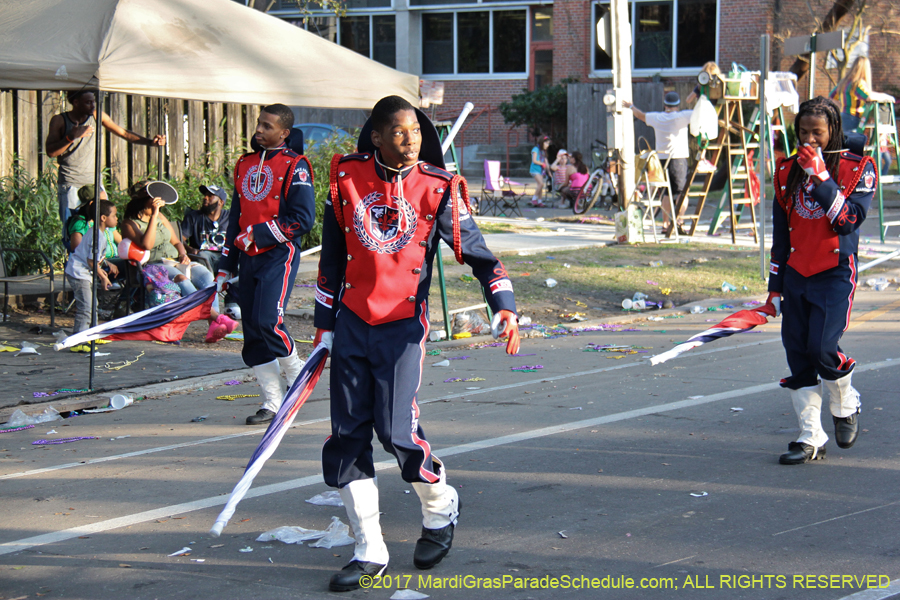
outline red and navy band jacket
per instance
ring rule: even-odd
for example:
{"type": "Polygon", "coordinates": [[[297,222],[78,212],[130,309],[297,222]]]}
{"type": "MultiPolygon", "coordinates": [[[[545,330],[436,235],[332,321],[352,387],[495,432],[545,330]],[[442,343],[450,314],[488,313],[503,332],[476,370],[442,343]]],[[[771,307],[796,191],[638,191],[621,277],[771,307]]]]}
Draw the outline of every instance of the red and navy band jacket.
{"type": "Polygon", "coordinates": [[[282,145],[282,147],[244,154],[237,162],[234,172],[234,189],[229,222],[219,270],[235,272],[237,267],[239,251],[252,255],[264,253],[279,244],[293,243],[299,248],[302,236],[309,232],[315,223],[315,199],[311,166],[307,158],[282,145]],[[242,241],[250,229],[254,233],[254,243],[247,247],[242,241]]]}
{"type": "Polygon", "coordinates": [[[785,265],[789,266],[806,278],[839,266],[848,266],[851,260],[855,261],[858,250],[859,229],[865,219],[876,188],[877,176],[872,158],[842,152],[837,175],[813,188],[805,179],[792,199],[787,197],[788,175],[796,159],[796,155],[779,161],[776,168],[775,185],[775,201],[773,205],[773,235],[768,290],[782,293],[785,265]]]}
{"type": "Polygon", "coordinates": [[[402,174],[402,197],[399,176],[385,172],[369,152],[335,157],[331,171],[331,192],[325,208],[314,321],[317,328],[333,330],[339,305],[350,310],[370,325],[377,325],[415,316],[417,306],[426,301],[431,283],[434,258],[441,239],[451,246],[459,262],[468,264],[483,287],[491,309],[516,311],[512,284],[502,263],[490,252],[469,210],[464,180],[423,161],[402,174]]]}

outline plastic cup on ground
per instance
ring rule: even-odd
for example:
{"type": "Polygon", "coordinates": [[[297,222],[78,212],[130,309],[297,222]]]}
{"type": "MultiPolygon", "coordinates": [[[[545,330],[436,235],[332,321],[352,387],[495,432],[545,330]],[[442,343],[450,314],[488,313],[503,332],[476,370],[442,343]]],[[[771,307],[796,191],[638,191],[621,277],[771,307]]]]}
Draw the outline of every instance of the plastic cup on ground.
{"type": "Polygon", "coordinates": [[[111,397],[110,401],[110,405],[114,410],[119,410],[133,404],[135,398],[125,395],[118,394],[111,397]]]}

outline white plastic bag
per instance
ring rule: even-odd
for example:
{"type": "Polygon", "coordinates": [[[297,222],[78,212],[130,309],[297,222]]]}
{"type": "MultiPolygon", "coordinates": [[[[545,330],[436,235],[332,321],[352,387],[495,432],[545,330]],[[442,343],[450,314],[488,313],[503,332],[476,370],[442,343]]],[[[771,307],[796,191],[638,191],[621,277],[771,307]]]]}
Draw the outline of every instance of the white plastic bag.
{"type": "Polygon", "coordinates": [[[327,529],[324,536],[310,547],[325,548],[331,548],[337,546],[342,546],[355,544],[355,539],[349,534],[349,526],[345,524],[337,517],[332,517],[332,522],[327,529]]]}
{"type": "Polygon", "coordinates": [[[707,97],[701,94],[696,104],[690,119],[690,131],[691,135],[696,137],[703,136],[710,140],[718,137],[718,117],[715,108],[707,97]]]}
{"type": "Polygon", "coordinates": [[[287,544],[297,544],[302,545],[303,541],[319,539],[325,535],[326,531],[306,529],[298,526],[284,526],[262,533],[255,541],[262,542],[269,542],[277,540],[287,544]]]}
{"type": "Polygon", "coordinates": [[[28,415],[19,409],[16,409],[7,423],[7,427],[19,427],[27,425],[31,425],[63,419],[60,415],[51,405],[41,413],[31,416],[28,415]]]}
{"type": "Polygon", "coordinates": [[[331,490],[316,495],[306,500],[307,503],[317,505],[341,507],[344,506],[342,499],[341,499],[339,491],[331,490]]]}

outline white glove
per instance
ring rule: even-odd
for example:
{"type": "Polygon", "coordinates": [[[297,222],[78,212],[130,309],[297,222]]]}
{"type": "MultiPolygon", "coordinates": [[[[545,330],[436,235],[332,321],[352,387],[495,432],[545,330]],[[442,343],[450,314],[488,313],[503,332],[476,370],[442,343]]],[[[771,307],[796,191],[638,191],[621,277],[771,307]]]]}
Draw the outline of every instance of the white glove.
{"type": "Polygon", "coordinates": [[[215,281],[217,288],[217,293],[224,293],[228,289],[229,285],[228,280],[230,280],[232,276],[230,272],[222,270],[219,270],[217,274],[215,281]]]}
{"type": "Polygon", "coordinates": [[[327,330],[318,329],[315,342],[316,346],[320,345],[324,345],[329,353],[330,354],[332,350],[333,342],[333,331],[327,330]]]}

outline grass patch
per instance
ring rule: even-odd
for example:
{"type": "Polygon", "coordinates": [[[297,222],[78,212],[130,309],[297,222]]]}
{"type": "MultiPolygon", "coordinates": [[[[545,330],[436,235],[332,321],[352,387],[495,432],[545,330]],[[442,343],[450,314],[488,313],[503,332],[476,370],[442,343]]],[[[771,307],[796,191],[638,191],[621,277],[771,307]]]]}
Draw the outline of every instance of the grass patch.
{"type": "MultiPolygon", "coordinates": [[[[767,283],[760,277],[759,254],[748,248],[716,247],[694,244],[671,245],[611,246],[528,256],[514,256],[502,257],[513,283],[520,313],[541,316],[558,313],[581,312],[592,318],[621,312],[621,301],[637,292],[645,293],[654,301],[672,300],[676,306],[713,297],[722,298],[739,298],[764,295],[767,283]],[[722,284],[726,281],[738,288],[736,292],[722,292],[722,284]],[[545,282],[549,277],[558,281],[554,288],[545,287],[545,282]],[[649,262],[663,261],[661,266],[651,267],[649,262]],[[669,296],[662,293],[664,288],[671,289],[669,296]]],[[[451,309],[482,302],[479,282],[467,280],[472,271],[465,265],[446,265],[448,304],[451,309]]],[[[432,319],[440,319],[441,303],[436,277],[431,296],[432,319]]]]}

